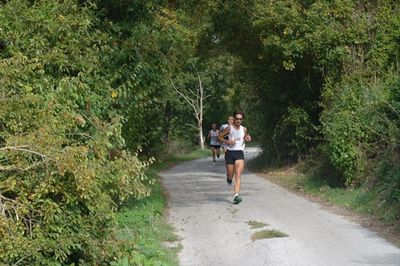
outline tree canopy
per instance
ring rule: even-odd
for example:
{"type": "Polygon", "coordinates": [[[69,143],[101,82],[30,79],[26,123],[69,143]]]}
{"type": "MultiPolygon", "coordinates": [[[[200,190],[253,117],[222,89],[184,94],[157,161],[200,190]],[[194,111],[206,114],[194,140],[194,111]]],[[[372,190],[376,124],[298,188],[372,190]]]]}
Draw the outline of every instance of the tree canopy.
{"type": "MultiPolygon", "coordinates": [[[[111,0],[8,0],[0,2],[0,245],[0,262],[6,264],[60,265],[65,264],[106,264],[124,255],[124,244],[115,239],[112,232],[115,211],[129,198],[141,199],[151,193],[149,186],[153,181],[146,177],[145,169],[155,159],[159,159],[176,142],[189,146],[199,145],[192,108],[176,92],[175,87],[186,94],[199,86],[199,78],[207,98],[204,102],[203,132],[208,131],[212,123],[224,123],[228,115],[239,109],[246,112],[246,125],[253,137],[263,147],[263,159],[271,165],[304,161],[318,170],[329,169],[339,185],[349,188],[362,185],[378,190],[377,199],[385,208],[400,209],[400,170],[398,165],[400,130],[400,80],[399,75],[400,39],[400,4],[393,0],[234,0],[171,1],[161,0],[139,1],[111,0]]],[[[398,210],[395,219],[400,218],[398,210]]]]}

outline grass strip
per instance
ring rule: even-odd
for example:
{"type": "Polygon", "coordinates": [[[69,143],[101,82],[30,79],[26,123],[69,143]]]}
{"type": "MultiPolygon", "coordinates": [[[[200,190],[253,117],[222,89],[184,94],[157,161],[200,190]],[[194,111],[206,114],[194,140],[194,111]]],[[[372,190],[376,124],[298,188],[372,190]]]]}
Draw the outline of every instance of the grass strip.
{"type": "Polygon", "coordinates": [[[171,156],[162,161],[151,166],[146,172],[148,177],[156,181],[154,184],[150,185],[152,191],[150,196],[139,200],[130,200],[117,212],[116,217],[117,222],[116,237],[119,241],[124,241],[129,250],[125,253],[131,254],[122,258],[111,264],[114,266],[137,265],[151,265],[178,266],[177,254],[181,248],[180,244],[175,244],[179,239],[174,233],[173,227],[168,224],[166,220],[166,212],[167,200],[160,182],[158,172],[168,168],[178,163],[209,156],[209,151],[205,150],[195,150],[189,154],[177,156],[171,156]]]}
{"type": "Polygon", "coordinates": [[[340,206],[348,208],[358,213],[366,215],[377,215],[376,208],[376,192],[372,190],[368,190],[362,187],[350,189],[329,186],[324,180],[320,180],[309,176],[299,174],[301,175],[285,175],[273,176],[272,179],[279,184],[293,190],[303,192],[309,195],[321,198],[325,201],[340,206]]]}
{"type": "Polygon", "coordinates": [[[284,233],[277,230],[263,230],[254,233],[251,238],[253,241],[263,239],[276,238],[287,237],[288,235],[284,233]]]}
{"type": "Polygon", "coordinates": [[[212,155],[208,149],[200,150],[202,149],[196,149],[189,153],[184,155],[171,155],[161,161],[159,161],[149,168],[157,172],[158,172],[162,170],[167,169],[179,163],[183,162],[207,157],[212,155]]]}
{"type": "Polygon", "coordinates": [[[247,223],[251,228],[252,229],[256,229],[264,227],[268,225],[268,224],[262,222],[254,221],[248,221],[247,223]]]}
{"type": "MultiPolygon", "coordinates": [[[[301,174],[295,171],[288,171],[285,168],[271,169],[265,174],[267,179],[281,186],[293,191],[298,192],[304,195],[308,195],[321,202],[329,203],[328,207],[333,206],[341,206],[343,210],[334,209],[347,216],[355,215],[358,222],[376,232],[394,244],[400,247],[400,231],[399,220],[395,218],[398,211],[398,206],[393,206],[383,205],[379,193],[379,188],[375,188],[369,189],[364,186],[353,188],[347,188],[331,185],[329,181],[329,177],[325,178],[306,174],[301,174]]],[[[265,166],[261,167],[259,162],[253,162],[250,165],[252,170],[261,173],[266,172],[265,166]]]]}

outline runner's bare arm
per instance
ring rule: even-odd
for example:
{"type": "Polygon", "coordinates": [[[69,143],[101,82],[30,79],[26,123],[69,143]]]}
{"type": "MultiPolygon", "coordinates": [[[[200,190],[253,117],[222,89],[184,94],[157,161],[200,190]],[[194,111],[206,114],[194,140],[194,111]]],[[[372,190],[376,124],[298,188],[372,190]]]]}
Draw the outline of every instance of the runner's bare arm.
{"type": "Polygon", "coordinates": [[[222,143],[229,145],[233,145],[235,142],[231,140],[227,140],[223,138],[228,135],[230,132],[230,127],[228,127],[223,130],[225,131],[220,132],[219,136],[218,137],[218,138],[221,144],[222,143]]]}
{"type": "Polygon", "coordinates": [[[228,135],[230,130],[228,126],[227,128],[226,128],[221,132],[219,133],[218,140],[221,142],[219,143],[224,143],[225,140],[224,139],[225,136],[228,135]]]}
{"type": "Polygon", "coordinates": [[[250,142],[252,139],[249,133],[248,134],[247,128],[244,128],[244,130],[245,134],[244,139],[246,142],[250,142]]]}

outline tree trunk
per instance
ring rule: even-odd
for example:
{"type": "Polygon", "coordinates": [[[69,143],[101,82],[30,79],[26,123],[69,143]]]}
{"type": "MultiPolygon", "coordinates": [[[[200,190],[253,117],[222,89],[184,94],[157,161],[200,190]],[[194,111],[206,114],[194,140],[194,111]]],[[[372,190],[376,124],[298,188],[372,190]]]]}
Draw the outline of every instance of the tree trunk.
{"type": "Polygon", "coordinates": [[[204,98],[203,92],[203,88],[201,80],[199,75],[198,74],[199,88],[200,95],[199,100],[199,117],[198,121],[199,133],[200,143],[200,147],[203,151],[204,147],[204,140],[202,128],[203,116],[203,96],[204,98]]]}
{"type": "MultiPolygon", "coordinates": [[[[189,104],[192,108],[194,113],[194,117],[196,118],[197,122],[198,135],[199,141],[199,145],[201,149],[204,149],[204,139],[202,127],[203,117],[203,100],[209,96],[204,97],[204,92],[201,79],[198,73],[197,74],[199,84],[199,88],[195,91],[189,90],[190,93],[187,93],[176,88],[171,78],[171,80],[170,80],[173,87],[176,93],[189,104]]],[[[193,67],[195,68],[194,64],[193,67]]]]}
{"type": "Polygon", "coordinates": [[[203,151],[204,147],[205,149],[204,144],[204,138],[202,128],[202,121],[199,121],[198,125],[199,135],[199,141],[200,147],[203,151]]]}

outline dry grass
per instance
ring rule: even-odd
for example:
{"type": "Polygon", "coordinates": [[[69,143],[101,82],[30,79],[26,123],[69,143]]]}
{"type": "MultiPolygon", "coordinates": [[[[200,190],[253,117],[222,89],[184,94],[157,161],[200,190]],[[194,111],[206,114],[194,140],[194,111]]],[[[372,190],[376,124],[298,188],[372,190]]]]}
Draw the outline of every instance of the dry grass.
{"type": "Polygon", "coordinates": [[[271,238],[276,238],[287,237],[288,235],[282,232],[275,230],[261,230],[263,231],[259,231],[253,234],[251,238],[252,238],[253,241],[262,239],[271,238]]]}
{"type": "Polygon", "coordinates": [[[248,221],[247,223],[250,227],[251,225],[251,229],[256,229],[264,227],[268,225],[268,224],[262,222],[254,221],[248,221]]]}

